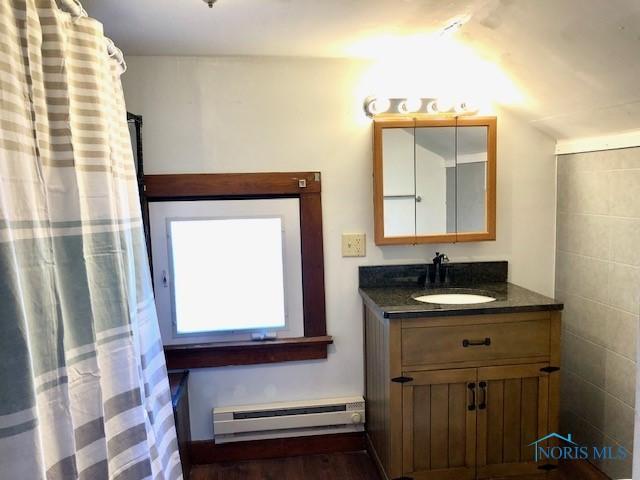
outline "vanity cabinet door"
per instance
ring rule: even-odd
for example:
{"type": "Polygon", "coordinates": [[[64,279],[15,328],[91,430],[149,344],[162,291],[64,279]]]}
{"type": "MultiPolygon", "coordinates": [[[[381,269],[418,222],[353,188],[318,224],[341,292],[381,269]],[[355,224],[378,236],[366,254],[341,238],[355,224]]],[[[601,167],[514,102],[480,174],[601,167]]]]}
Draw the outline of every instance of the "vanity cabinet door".
{"type": "Polygon", "coordinates": [[[550,433],[548,429],[549,407],[549,374],[540,370],[550,364],[535,364],[478,368],[477,448],[477,479],[542,473],[538,466],[546,461],[538,463],[534,461],[534,447],[529,445],[550,433]]]}
{"type": "Polygon", "coordinates": [[[475,368],[405,373],[413,380],[403,385],[403,466],[404,476],[417,480],[462,480],[475,478],[477,372],[475,368]]]}

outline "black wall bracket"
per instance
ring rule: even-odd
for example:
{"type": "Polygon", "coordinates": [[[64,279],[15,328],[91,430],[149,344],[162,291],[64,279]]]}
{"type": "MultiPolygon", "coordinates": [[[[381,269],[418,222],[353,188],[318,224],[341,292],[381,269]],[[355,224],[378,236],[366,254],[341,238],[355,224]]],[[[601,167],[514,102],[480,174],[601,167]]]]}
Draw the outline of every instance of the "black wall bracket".
{"type": "Polygon", "coordinates": [[[392,378],[391,381],[397,383],[407,383],[413,381],[413,378],[411,377],[404,376],[400,376],[398,377],[392,378]]]}
{"type": "Polygon", "coordinates": [[[541,372],[552,373],[560,370],[560,367],[552,366],[547,366],[549,367],[544,367],[540,369],[541,372]]]}

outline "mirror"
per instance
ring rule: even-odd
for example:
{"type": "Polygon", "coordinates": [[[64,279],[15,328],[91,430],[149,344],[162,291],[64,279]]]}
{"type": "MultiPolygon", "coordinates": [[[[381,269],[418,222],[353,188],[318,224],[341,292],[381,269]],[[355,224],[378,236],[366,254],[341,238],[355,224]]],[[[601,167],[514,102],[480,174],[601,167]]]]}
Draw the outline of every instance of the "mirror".
{"type": "Polygon", "coordinates": [[[487,171],[488,156],[487,151],[487,128],[482,126],[466,126],[457,128],[457,150],[453,182],[456,186],[456,203],[455,212],[456,232],[481,232],[486,229],[487,171]]]}
{"type": "Polygon", "coordinates": [[[456,127],[416,127],[415,132],[415,174],[416,196],[416,235],[421,236],[451,233],[455,233],[456,224],[455,220],[456,210],[455,160],[456,150],[456,127]]]}
{"type": "Polygon", "coordinates": [[[384,230],[392,236],[415,236],[416,197],[414,177],[415,173],[414,156],[414,128],[401,128],[387,129],[383,132],[383,155],[385,159],[383,163],[384,194],[384,209],[388,213],[384,218],[384,230]]]}
{"type": "Polygon", "coordinates": [[[374,197],[376,238],[377,245],[491,240],[495,240],[495,155],[496,119],[492,117],[450,117],[435,119],[390,119],[376,120],[374,127],[374,197]]]}

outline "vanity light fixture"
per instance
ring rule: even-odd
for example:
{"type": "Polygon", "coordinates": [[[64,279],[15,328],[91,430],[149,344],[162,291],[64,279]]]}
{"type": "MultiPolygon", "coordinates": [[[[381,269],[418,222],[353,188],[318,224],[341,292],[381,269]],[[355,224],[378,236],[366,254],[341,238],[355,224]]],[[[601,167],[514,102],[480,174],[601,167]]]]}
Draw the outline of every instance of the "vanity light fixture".
{"type": "Polygon", "coordinates": [[[388,98],[380,97],[369,97],[365,100],[365,104],[364,106],[365,110],[369,116],[374,116],[378,114],[384,113],[389,111],[391,106],[391,102],[388,98]]]}
{"type": "Polygon", "coordinates": [[[427,103],[426,112],[429,114],[437,114],[439,113],[437,101],[436,100],[432,100],[427,103]]]}
{"type": "Polygon", "coordinates": [[[422,99],[413,97],[415,98],[410,98],[404,99],[398,103],[397,108],[398,113],[405,114],[410,113],[414,113],[420,111],[422,107],[422,99]]]}
{"type": "Polygon", "coordinates": [[[465,102],[457,102],[454,107],[454,109],[456,113],[460,113],[464,112],[467,107],[467,103],[465,102]]]}
{"type": "MultiPolygon", "coordinates": [[[[436,100],[436,108],[437,112],[448,113],[446,112],[450,112],[454,109],[456,113],[461,113],[456,110],[455,109],[455,102],[454,102],[450,100],[440,98],[436,100]]],[[[465,103],[463,102],[458,102],[461,103],[465,103]]]]}
{"type": "Polygon", "coordinates": [[[379,115],[405,115],[410,114],[433,115],[451,114],[456,115],[469,115],[477,113],[478,109],[469,102],[465,101],[452,102],[443,99],[431,98],[396,98],[376,97],[370,96],[365,99],[364,105],[364,109],[367,116],[372,117],[379,115]]]}

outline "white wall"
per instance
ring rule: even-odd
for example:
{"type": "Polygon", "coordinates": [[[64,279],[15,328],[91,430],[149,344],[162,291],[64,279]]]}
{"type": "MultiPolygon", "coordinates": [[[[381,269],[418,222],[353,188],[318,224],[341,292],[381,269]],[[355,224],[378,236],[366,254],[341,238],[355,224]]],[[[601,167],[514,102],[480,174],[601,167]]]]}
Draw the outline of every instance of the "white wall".
{"type": "Polygon", "coordinates": [[[328,331],[336,339],[326,361],[321,361],[194,370],[190,380],[191,423],[194,440],[212,437],[211,408],[217,405],[361,394],[363,390],[361,304],[357,291],[357,265],[424,262],[437,250],[446,252],[454,260],[509,259],[511,281],[551,296],[553,292],[554,265],[555,181],[554,141],[503,110],[498,112],[498,182],[497,241],[471,244],[376,247],[373,243],[372,170],[372,125],[362,112],[362,101],[376,86],[366,82],[369,64],[340,60],[264,58],[230,58],[127,57],[128,70],[123,79],[128,109],[144,116],[143,137],[146,173],[231,172],[320,170],[322,174],[327,315],[328,331]],[[341,258],[341,232],[367,232],[367,258],[341,258]]]}

